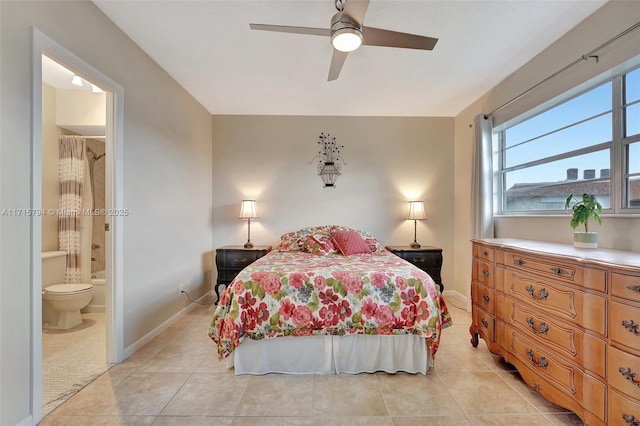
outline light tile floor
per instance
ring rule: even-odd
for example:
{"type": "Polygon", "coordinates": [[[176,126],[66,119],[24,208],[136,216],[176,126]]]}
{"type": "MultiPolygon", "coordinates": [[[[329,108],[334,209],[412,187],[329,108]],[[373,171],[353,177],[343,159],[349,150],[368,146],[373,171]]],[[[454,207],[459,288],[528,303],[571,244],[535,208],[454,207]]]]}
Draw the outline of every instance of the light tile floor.
{"type": "Polygon", "coordinates": [[[218,360],[206,332],[214,306],[199,306],[123,362],[113,367],[42,420],[41,425],[153,425],[157,426],[254,425],[397,425],[568,425],[582,424],[577,416],[544,400],[527,386],[511,366],[489,353],[483,341],[476,349],[471,346],[468,331],[471,314],[450,304],[454,325],[444,330],[435,366],[427,375],[385,374],[290,376],[273,374],[262,376],[236,376],[218,360]]]}

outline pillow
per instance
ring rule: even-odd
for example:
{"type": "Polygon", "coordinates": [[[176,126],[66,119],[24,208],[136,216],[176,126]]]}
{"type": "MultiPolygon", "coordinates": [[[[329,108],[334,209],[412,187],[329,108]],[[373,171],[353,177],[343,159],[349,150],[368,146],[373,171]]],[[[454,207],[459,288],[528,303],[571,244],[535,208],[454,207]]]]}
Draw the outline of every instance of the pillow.
{"type": "Polygon", "coordinates": [[[343,255],[347,256],[355,254],[371,254],[372,250],[366,242],[356,230],[349,230],[347,231],[331,231],[331,237],[334,243],[334,244],[343,255]]]}
{"type": "Polygon", "coordinates": [[[275,247],[279,251],[309,251],[305,248],[306,242],[308,237],[315,234],[323,234],[329,237],[329,227],[325,226],[317,226],[313,227],[302,228],[296,231],[282,234],[280,243],[275,247]]]}
{"type": "Polygon", "coordinates": [[[330,231],[354,231],[358,233],[366,242],[369,246],[372,253],[381,253],[385,251],[385,247],[377,241],[374,235],[368,232],[357,230],[348,227],[335,225],[330,227],[330,231]]]}
{"type": "Polygon", "coordinates": [[[324,256],[331,254],[337,253],[336,248],[333,243],[331,237],[325,234],[313,234],[315,235],[308,236],[305,242],[304,247],[304,251],[314,254],[324,256]]]}

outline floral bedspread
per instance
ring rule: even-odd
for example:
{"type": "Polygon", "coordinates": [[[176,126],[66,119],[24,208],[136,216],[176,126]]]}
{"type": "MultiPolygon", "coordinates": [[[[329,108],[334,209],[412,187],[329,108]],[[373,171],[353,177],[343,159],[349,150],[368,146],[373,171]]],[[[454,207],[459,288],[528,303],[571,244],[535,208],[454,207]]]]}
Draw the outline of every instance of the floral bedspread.
{"type": "Polygon", "coordinates": [[[431,277],[420,269],[387,251],[381,253],[346,256],[336,255],[320,256],[300,251],[292,252],[272,251],[243,270],[228,287],[215,310],[208,333],[217,346],[219,359],[226,358],[246,337],[256,340],[285,336],[365,334],[415,334],[429,340],[432,356],[437,352],[442,328],[451,325],[451,318],[445,303],[431,277]]]}

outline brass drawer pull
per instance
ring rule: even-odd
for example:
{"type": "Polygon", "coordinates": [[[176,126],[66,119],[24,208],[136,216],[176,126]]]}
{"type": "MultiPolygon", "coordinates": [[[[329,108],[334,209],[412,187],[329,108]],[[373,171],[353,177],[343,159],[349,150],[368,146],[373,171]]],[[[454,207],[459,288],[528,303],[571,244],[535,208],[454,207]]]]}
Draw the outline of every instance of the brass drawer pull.
{"type": "Polygon", "coordinates": [[[627,289],[640,293],[640,285],[629,285],[631,286],[627,286],[627,289]]]}
{"type": "Polygon", "coordinates": [[[527,262],[520,258],[515,260],[514,259],[514,263],[520,266],[524,265],[527,262]]]}
{"type": "Polygon", "coordinates": [[[548,365],[548,363],[545,357],[541,357],[537,360],[534,353],[532,349],[527,349],[526,352],[533,366],[537,367],[541,367],[545,369],[548,365]]]}
{"type": "Polygon", "coordinates": [[[490,274],[488,270],[484,270],[483,269],[482,274],[484,277],[488,277],[490,274]]]}
{"type": "Polygon", "coordinates": [[[537,329],[536,327],[534,319],[531,317],[527,317],[526,322],[527,320],[527,323],[531,329],[535,334],[544,334],[546,335],[548,333],[549,329],[545,322],[541,322],[537,329]]]}
{"type": "Polygon", "coordinates": [[[556,274],[559,275],[567,275],[569,274],[568,271],[565,270],[561,268],[557,267],[551,267],[550,270],[556,274]]]}
{"type": "Polygon", "coordinates": [[[250,260],[249,258],[243,257],[244,258],[240,258],[234,259],[234,265],[242,265],[247,264],[250,260]]]}
{"type": "Polygon", "coordinates": [[[489,302],[490,301],[490,297],[486,294],[483,294],[482,298],[485,302],[489,302]]]}
{"type": "Polygon", "coordinates": [[[481,319],[482,325],[483,327],[488,329],[489,325],[488,320],[487,322],[485,318],[483,318],[481,319]]]}
{"type": "Polygon", "coordinates": [[[529,284],[526,288],[528,294],[535,300],[546,300],[549,295],[545,288],[541,288],[538,293],[538,295],[535,295],[535,290],[533,286],[529,284]]]}
{"type": "Polygon", "coordinates": [[[620,367],[618,371],[620,372],[620,374],[636,386],[640,388],[640,383],[635,380],[637,374],[628,367],[626,368],[620,367]]]}
{"type": "Polygon", "coordinates": [[[638,336],[640,336],[640,331],[639,333],[638,328],[640,325],[633,320],[623,320],[621,324],[630,332],[638,336]]]}
{"type": "Polygon", "coordinates": [[[633,415],[625,414],[623,413],[622,417],[627,424],[631,426],[640,426],[640,420],[635,418],[635,416],[633,415]]]}

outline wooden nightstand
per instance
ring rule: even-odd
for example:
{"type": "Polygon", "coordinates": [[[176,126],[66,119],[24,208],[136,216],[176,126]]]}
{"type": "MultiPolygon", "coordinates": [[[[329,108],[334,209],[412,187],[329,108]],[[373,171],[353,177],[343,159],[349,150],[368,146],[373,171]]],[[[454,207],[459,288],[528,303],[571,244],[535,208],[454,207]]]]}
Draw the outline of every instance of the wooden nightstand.
{"type": "Polygon", "coordinates": [[[240,245],[230,245],[216,249],[216,255],[217,281],[214,289],[217,297],[216,301],[220,301],[220,285],[228,286],[238,274],[244,268],[265,255],[273,248],[270,246],[254,246],[253,248],[247,249],[240,245]]]}
{"type": "Polygon", "coordinates": [[[385,248],[401,258],[406,260],[429,274],[437,285],[438,284],[441,294],[444,288],[441,277],[441,271],[443,258],[442,255],[442,250],[443,249],[431,246],[425,246],[415,249],[408,246],[386,246],[385,248]]]}

